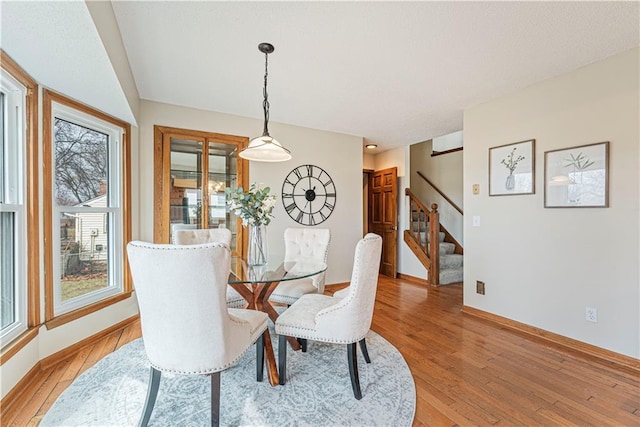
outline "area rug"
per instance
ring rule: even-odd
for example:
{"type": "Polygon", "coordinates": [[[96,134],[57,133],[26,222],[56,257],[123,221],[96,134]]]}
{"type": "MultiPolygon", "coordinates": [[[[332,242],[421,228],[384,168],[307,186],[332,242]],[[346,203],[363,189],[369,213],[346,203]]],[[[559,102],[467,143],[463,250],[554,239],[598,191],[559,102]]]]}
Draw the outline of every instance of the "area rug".
{"type": "MultiPolygon", "coordinates": [[[[372,364],[367,364],[358,350],[358,363],[363,398],[358,401],[353,396],[348,369],[346,346],[326,344],[308,341],[308,353],[287,351],[287,385],[272,387],[268,382],[266,370],[264,382],[260,383],[255,381],[255,347],[251,347],[236,365],[221,373],[221,425],[244,426],[411,426],[415,410],[415,385],[408,366],[398,350],[378,334],[370,331],[366,339],[372,364]]],[[[137,426],[145,400],[149,373],[149,366],[141,338],[107,356],[77,378],[60,396],[41,421],[40,426],[137,426]]],[[[157,399],[149,426],[210,426],[210,379],[205,376],[184,376],[163,374],[157,399]]],[[[272,333],[273,344],[277,344],[277,336],[272,333]]]]}

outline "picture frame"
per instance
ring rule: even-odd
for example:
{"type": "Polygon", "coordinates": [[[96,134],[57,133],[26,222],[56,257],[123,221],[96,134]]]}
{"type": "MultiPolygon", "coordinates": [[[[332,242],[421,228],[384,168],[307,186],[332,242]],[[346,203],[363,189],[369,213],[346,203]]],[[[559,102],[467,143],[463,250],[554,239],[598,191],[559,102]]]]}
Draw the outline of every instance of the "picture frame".
{"type": "Polygon", "coordinates": [[[523,195],[535,193],[535,139],[527,140],[489,148],[489,196],[523,195]]]}
{"type": "Polygon", "coordinates": [[[548,151],[544,152],[545,170],[544,177],[545,183],[544,208],[606,208],[609,204],[609,141],[595,143],[548,151]]]}

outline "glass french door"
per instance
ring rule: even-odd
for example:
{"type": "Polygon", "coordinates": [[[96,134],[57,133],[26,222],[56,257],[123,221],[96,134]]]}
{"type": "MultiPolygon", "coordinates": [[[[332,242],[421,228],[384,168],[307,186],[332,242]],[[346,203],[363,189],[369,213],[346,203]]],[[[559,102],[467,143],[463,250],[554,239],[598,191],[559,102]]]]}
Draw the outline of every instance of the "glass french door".
{"type": "Polygon", "coordinates": [[[227,228],[232,232],[232,252],[236,255],[243,255],[244,239],[241,223],[234,213],[228,210],[226,205],[225,188],[247,187],[248,177],[248,162],[238,156],[239,151],[248,144],[248,138],[189,130],[155,126],[155,197],[154,240],[159,243],[171,243],[173,232],[178,229],[227,228]]]}

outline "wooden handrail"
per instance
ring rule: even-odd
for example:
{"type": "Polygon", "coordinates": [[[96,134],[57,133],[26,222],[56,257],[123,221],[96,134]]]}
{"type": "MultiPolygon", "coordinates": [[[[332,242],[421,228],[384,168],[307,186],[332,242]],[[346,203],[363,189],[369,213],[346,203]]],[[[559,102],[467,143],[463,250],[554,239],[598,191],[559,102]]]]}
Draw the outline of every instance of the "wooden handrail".
{"type": "MultiPolygon", "coordinates": [[[[427,206],[422,203],[416,194],[412,192],[409,188],[405,188],[405,194],[410,197],[411,201],[416,204],[419,209],[427,213],[431,211],[430,210],[427,206]]],[[[436,207],[437,209],[437,204],[436,207]]]]}
{"type": "Polygon", "coordinates": [[[461,214],[464,215],[463,210],[459,207],[447,196],[436,186],[423,174],[419,171],[417,171],[417,174],[424,180],[439,194],[455,209],[461,214]]]}
{"type": "Polygon", "coordinates": [[[458,147],[456,148],[450,149],[442,151],[432,151],[431,156],[432,157],[448,154],[460,151],[464,150],[463,149],[463,147],[458,147]]]}

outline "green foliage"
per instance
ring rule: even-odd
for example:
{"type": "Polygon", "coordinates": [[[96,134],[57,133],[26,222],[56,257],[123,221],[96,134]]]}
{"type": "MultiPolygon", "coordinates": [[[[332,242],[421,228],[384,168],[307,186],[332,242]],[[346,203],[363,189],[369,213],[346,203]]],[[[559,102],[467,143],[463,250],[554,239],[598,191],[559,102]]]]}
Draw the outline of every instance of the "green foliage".
{"type": "Polygon", "coordinates": [[[228,205],[235,214],[242,219],[243,225],[268,225],[273,217],[272,212],[275,205],[276,196],[269,194],[270,187],[261,188],[253,182],[245,193],[242,187],[236,189],[226,188],[225,191],[228,205]]]}

